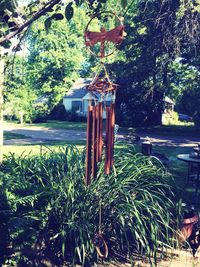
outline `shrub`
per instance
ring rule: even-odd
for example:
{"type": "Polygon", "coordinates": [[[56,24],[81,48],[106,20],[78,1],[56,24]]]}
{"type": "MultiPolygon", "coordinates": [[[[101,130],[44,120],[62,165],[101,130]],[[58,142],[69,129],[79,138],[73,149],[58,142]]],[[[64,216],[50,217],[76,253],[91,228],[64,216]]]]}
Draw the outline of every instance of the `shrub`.
{"type": "Polygon", "coordinates": [[[171,231],[170,225],[173,217],[173,196],[169,183],[169,176],[159,162],[153,162],[148,158],[135,153],[132,148],[119,151],[115,156],[116,175],[105,176],[103,164],[99,166],[98,177],[87,188],[84,183],[85,153],[73,147],[69,146],[57,153],[51,151],[41,156],[18,157],[12,154],[7,157],[1,167],[1,171],[9,177],[3,182],[7,184],[7,194],[10,207],[15,213],[9,224],[10,233],[15,247],[19,247],[26,257],[27,262],[31,262],[31,257],[26,254],[24,248],[28,246],[38,250],[34,254],[34,261],[48,258],[52,262],[62,267],[65,261],[83,263],[87,260],[95,259],[96,253],[93,241],[95,234],[101,231],[109,247],[109,256],[115,256],[117,252],[126,255],[136,251],[149,257],[153,256],[156,261],[157,249],[169,243],[171,231]]]}
{"type": "Polygon", "coordinates": [[[57,120],[64,121],[66,120],[66,111],[64,105],[61,103],[60,103],[56,106],[55,106],[49,115],[49,119],[53,120],[57,120]]]}
{"type": "Polygon", "coordinates": [[[195,126],[200,127],[200,112],[196,112],[193,116],[193,118],[195,126]]]}
{"type": "Polygon", "coordinates": [[[78,114],[77,112],[73,111],[66,111],[66,119],[67,121],[78,122],[84,122],[86,121],[86,117],[84,117],[78,114]]]}

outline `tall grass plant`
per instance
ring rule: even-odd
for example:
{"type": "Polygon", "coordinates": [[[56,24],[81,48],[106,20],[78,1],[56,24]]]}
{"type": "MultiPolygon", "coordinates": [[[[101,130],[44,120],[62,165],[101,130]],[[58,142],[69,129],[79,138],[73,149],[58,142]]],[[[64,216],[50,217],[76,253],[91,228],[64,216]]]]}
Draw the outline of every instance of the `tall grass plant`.
{"type": "Polygon", "coordinates": [[[40,262],[44,257],[58,266],[64,266],[64,262],[78,263],[83,264],[88,261],[97,260],[97,255],[93,241],[95,234],[101,232],[109,248],[109,257],[115,257],[120,254],[124,257],[131,257],[132,253],[136,252],[156,261],[158,250],[171,244],[172,230],[171,226],[174,219],[174,209],[172,188],[169,186],[171,177],[159,161],[155,161],[136,153],[132,146],[119,150],[115,156],[115,171],[110,175],[104,175],[104,168],[103,163],[99,165],[98,177],[87,188],[84,182],[85,166],[85,153],[72,146],[68,146],[56,152],[50,150],[42,155],[34,156],[10,154],[4,158],[4,162],[0,169],[1,187],[7,206],[9,238],[13,245],[13,251],[20,251],[19,261],[29,263],[34,260],[40,262]],[[29,254],[34,251],[34,257],[29,254]]]}

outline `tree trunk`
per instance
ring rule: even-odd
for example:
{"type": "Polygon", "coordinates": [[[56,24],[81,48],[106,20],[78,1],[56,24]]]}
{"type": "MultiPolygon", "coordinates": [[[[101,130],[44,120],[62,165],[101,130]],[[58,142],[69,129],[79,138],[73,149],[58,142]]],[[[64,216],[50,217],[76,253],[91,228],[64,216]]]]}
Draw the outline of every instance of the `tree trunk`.
{"type": "Polygon", "coordinates": [[[0,47],[0,163],[2,162],[3,156],[3,92],[4,76],[4,58],[2,57],[3,55],[3,48],[0,47]]]}

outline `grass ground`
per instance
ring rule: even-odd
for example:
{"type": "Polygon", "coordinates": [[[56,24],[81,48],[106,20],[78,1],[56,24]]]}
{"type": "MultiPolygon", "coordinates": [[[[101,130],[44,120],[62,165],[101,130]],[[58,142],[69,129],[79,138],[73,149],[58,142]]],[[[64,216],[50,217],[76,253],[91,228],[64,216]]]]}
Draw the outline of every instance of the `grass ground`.
{"type": "Polygon", "coordinates": [[[74,122],[62,121],[48,120],[48,121],[43,123],[31,124],[31,126],[38,126],[48,128],[60,129],[77,130],[85,130],[86,128],[86,124],[87,126],[86,122],[74,122]]]}
{"type": "Polygon", "coordinates": [[[39,144],[31,145],[33,144],[21,145],[15,145],[9,146],[11,145],[5,145],[3,148],[3,154],[6,155],[9,153],[14,153],[18,155],[24,154],[27,155],[30,153],[33,154],[39,154],[50,149],[57,149],[60,147],[62,147],[68,145],[76,145],[82,147],[85,145],[85,141],[75,141],[77,142],[71,141],[52,141],[50,142],[46,142],[46,143],[41,145],[39,144]]]}
{"type": "Polygon", "coordinates": [[[160,126],[148,127],[132,128],[120,127],[120,132],[125,133],[133,132],[137,134],[141,134],[143,133],[148,134],[163,135],[173,137],[179,136],[182,137],[199,137],[200,135],[200,128],[196,128],[193,123],[181,123],[177,125],[164,125],[160,126]]]}
{"type": "Polygon", "coordinates": [[[186,137],[199,137],[200,135],[200,128],[196,128],[194,125],[188,124],[190,125],[167,125],[159,126],[148,128],[144,128],[138,129],[137,133],[144,132],[148,134],[152,133],[153,134],[163,135],[172,136],[177,137],[175,136],[186,137]]]}

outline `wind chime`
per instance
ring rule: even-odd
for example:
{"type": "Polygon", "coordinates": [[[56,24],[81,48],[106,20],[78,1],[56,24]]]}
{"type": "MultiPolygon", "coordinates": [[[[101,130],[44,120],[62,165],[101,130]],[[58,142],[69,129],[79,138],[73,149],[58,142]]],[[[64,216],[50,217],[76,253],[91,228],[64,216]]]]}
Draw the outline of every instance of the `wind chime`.
{"type": "Polygon", "coordinates": [[[100,58],[102,70],[105,74],[102,78],[98,73],[88,87],[88,90],[93,98],[89,102],[88,108],[87,129],[86,161],[86,172],[85,179],[86,185],[90,184],[91,180],[97,178],[97,164],[102,161],[102,152],[105,147],[105,161],[104,166],[105,174],[110,174],[114,164],[114,136],[115,114],[115,96],[118,85],[111,82],[107,71],[104,64],[103,59],[113,54],[113,52],[106,51],[106,47],[111,43],[115,46],[120,45],[125,36],[124,27],[122,20],[112,12],[102,12],[92,17],[86,26],[85,35],[85,44],[94,55],[100,58]],[[118,22],[118,26],[111,30],[107,31],[105,27],[101,27],[100,32],[89,31],[89,27],[94,19],[101,18],[104,13],[107,17],[114,16],[118,22]],[[97,55],[90,49],[97,44],[100,44],[100,53],[97,55]],[[103,113],[106,112],[106,124],[105,137],[103,137],[103,113]],[[106,99],[111,98],[110,104],[108,106],[106,99]]]}

